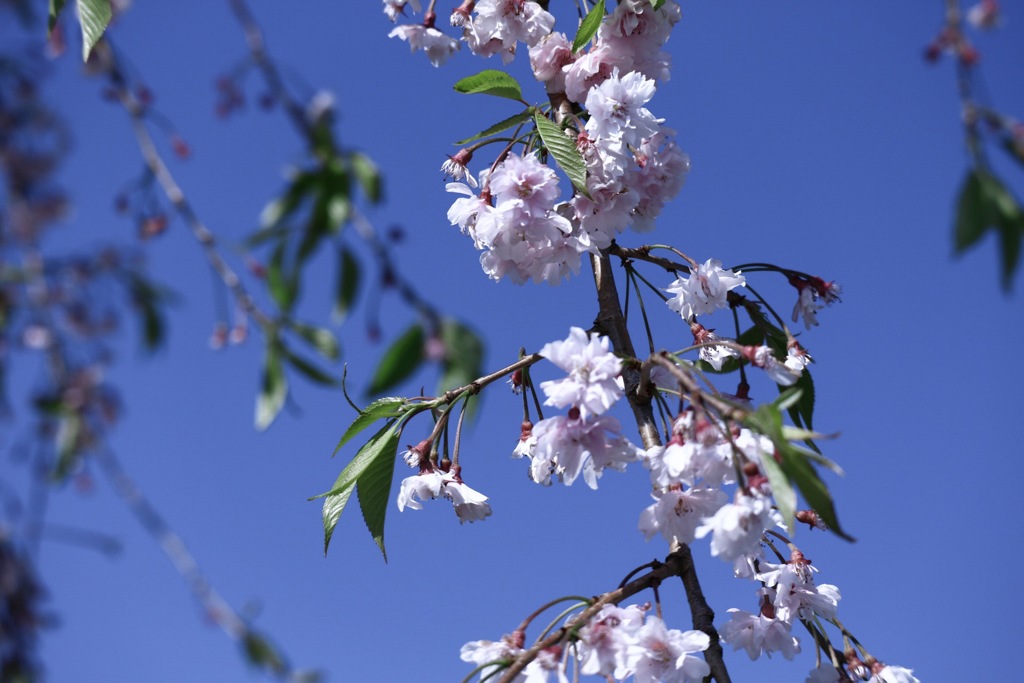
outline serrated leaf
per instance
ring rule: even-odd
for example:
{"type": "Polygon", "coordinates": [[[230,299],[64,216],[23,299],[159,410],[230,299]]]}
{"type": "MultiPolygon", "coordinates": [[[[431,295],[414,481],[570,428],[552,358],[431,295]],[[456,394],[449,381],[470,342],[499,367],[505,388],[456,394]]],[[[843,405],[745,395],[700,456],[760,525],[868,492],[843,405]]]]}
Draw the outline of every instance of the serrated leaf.
{"type": "Polygon", "coordinates": [[[473,136],[456,142],[455,145],[463,145],[481,139],[524,123],[530,120],[533,116],[535,111],[535,107],[528,107],[526,110],[505,119],[495,124],[473,136]]]}
{"type": "Polygon", "coordinates": [[[446,319],[441,323],[441,338],[445,351],[442,375],[438,389],[439,394],[454,388],[466,385],[483,375],[484,344],[476,333],[456,320],[446,319]]]}
{"type": "Polygon", "coordinates": [[[364,521],[387,563],[387,557],[383,539],[386,514],[394,472],[398,440],[397,432],[393,440],[394,444],[388,457],[381,456],[372,460],[357,481],[357,494],[364,521]]]}
{"type": "Polygon", "coordinates": [[[78,11],[81,24],[83,43],[83,61],[87,61],[95,44],[99,41],[110,22],[112,15],[110,0],[77,0],[78,11]]]}
{"type": "Polygon", "coordinates": [[[351,309],[357,295],[360,279],[360,268],[359,263],[349,248],[343,246],[339,251],[337,270],[337,284],[332,317],[339,324],[344,320],[351,309]]]}
{"type": "Polygon", "coordinates": [[[291,329],[306,341],[323,357],[330,360],[337,360],[340,355],[340,345],[335,334],[330,329],[309,325],[297,323],[291,323],[291,329]]]}
{"type": "Polygon", "coordinates": [[[260,391],[256,401],[255,420],[256,429],[262,431],[269,427],[284,406],[288,391],[287,379],[284,373],[281,358],[281,348],[275,341],[269,341],[267,345],[260,391]]]}
{"type": "Polygon", "coordinates": [[[457,92],[468,94],[487,94],[523,102],[521,87],[513,77],[504,71],[494,70],[485,70],[474,75],[466,77],[455,83],[454,88],[457,92]]]}
{"type": "Polygon", "coordinates": [[[534,116],[535,124],[543,142],[549,152],[569,178],[575,188],[582,194],[589,197],[589,193],[586,186],[586,164],[581,154],[577,149],[574,141],[565,134],[559,126],[538,112],[534,116]]]}
{"type": "Polygon", "coordinates": [[[376,164],[368,156],[358,152],[352,152],[349,157],[352,168],[367,198],[372,203],[379,203],[383,198],[383,186],[381,174],[376,164]]]}
{"type": "Polygon", "coordinates": [[[591,9],[581,23],[578,31],[572,45],[572,52],[576,53],[590,41],[597,32],[604,18],[605,12],[605,0],[599,0],[595,6],[591,9]]]}
{"type": "Polygon", "coordinates": [[[333,453],[332,457],[352,438],[363,431],[367,427],[382,418],[399,418],[407,412],[408,401],[401,397],[383,397],[375,401],[359,412],[358,416],[349,426],[341,438],[333,453]]]}
{"type": "Polygon", "coordinates": [[[384,355],[377,367],[366,394],[372,395],[383,392],[400,383],[411,375],[420,365],[424,359],[425,336],[422,326],[418,324],[414,324],[392,343],[384,355]]]}
{"type": "Polygon", "coordinates": [[[338,476],[332,489],[311,499],[325,498],[322,511],[325,536],[324,543],[324,552],[326,553],[336,525],[360,477],[379,458],[389,458],[393,461],[396,454],[400,431],[399,422],[392,420],[379,430],[356,454],[351,461],[338,476]]]}

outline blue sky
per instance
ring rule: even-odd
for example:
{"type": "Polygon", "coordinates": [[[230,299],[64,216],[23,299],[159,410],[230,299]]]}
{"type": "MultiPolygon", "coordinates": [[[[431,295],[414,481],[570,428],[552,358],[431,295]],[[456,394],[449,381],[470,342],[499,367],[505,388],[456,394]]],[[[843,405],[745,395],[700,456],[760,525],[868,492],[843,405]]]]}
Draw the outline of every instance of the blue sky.
{"type": "MultiPolygon", "coordinates": [[[[1016,584],[1021,506],[1013,487],[1024,473],[1013,425],[1021,418],[1023,369],[1014,354],[1024,331],[1020,295],[1000,291],[993,240],[954,260],[950,239],[955,195],[967,167],[951,62],[927,65],[920,54],[941,25],[942,3],[686,3],[672,40],[673,75],[649,106],[673,128],[693,163],[685,188],[662,216],[654,240],[674,244],[699,260],[775,262],[841,282],[845,296],[801,340],[816,358],[817,428],[842,435],[825,449],[848,473],[829,479],[844,527],[859,540],[852,545],[827,534],[797,534],[824,581],[841,587],[840,617],[880,659],[913,668],[922,681],[997,680],[1012,664],[1021,600],[1016,584]]],[[[399,515],[392,505],[386,532],[390,562],[385,565],[354,508],[344,514],[324,559],[318,505],[305,499],[328,488],[354,449],[329,456],[352,414],[339,393],[294,382],[294,405],[264,434],[253,432],[252,417],[262,347],[258,340],[214,353],[207,344],[216,316],[209,268],[181,222],[146,249],[154,277],[179,293],[166,349],[147,359],[127,337],[112,374],[127,409],[112,446],[230,603],[255,617],[298,666],[323,669],[332,680],[459,680],[470,669],[457,659],[464,641],[502,636],[541,603],[564,594],[596,594],[615,586],[630,569],[666,553],[659,540],[645,545],[635,521],[648,502],[646,472],[608,473],[598,489],[534,486],[510,453],[519,431],[518,400],[500,388],[487,397],[462,449],[467,482],[491,496],[495,514],[483,523],[461,526],[442,502],[399,515]]],[[[369,215],[378,226],[402,225],[406,238],[396,252],[403,274],[443,310],[472,324],[487,339],[489,369],[592,323],[596,309],[586,273],[556,288],[492,283],[480,272],[472,245],[444,217],[451,200],[438,169],[451,144],[514,112],[503,101],[458,95],[450,87],[459,77],[500,65],[461,54],[440,70],[387,34],[391,27],[375,3],[253,2],[273,55],[304,81],[337,94],[341,142],[372,155],[386,175],[388,202],[369,215]]],[[[113,534],[125,548],[113,559],[77,546],[44,542],[39,562],[61,625],[45,634],[42,653],[51,681],[246,681],[255,678],[223,636],[207,623],[160,552],[99,478],[94,492],[61,491],[51,502],[50,520],[113,534]]],[[[251,106],[225,121],[214,117],[214,80],[245,56],[243,40],[224,3],[137,3],[111,34],[195,153],[171,168],[205,222],[229,245],[255,228],[261,208],[283,188],[282,170],[301,157],[302,143],[278,113],[251,106]]],[[[53,243],[59,247],[130,240],[134,226],[113,211],[113,197],[142,167],[124,114],[99,96],[100,84],[82,76],[75,47],[54,65],[46,97],[68,117],[76,144],[61,177],[74,196],[74,212],[53,243]]],[[[1023,115],[1021,18],[1010,5],[1006,26],[977,40],[993,106],[1023,115]]],[[[693,550],[712,607],[754,609],[753,590],[697,542],[693,550]]],[[[339,331],[352,386],[364,387],[384,347],[368,343],[360,311],[339,331]]],[[[807,642],[798,660],[749,663],[743,652],[729,658],[736,680],[802,680],[814,661],[807,642]]],[[[327,319],[333,277],[326,259],[313,264],[301,307],[308,318],[327,319]]],[[[386,293],[381,317],[385,340],[403,331],[414,316],[386,293]]],[[[669,624],[684,628],[689,619],[680,586],[662,590],[669,624]]],[[[763,277],[758,288],[788,310],[795,294],[782,280],[763,277]]],[[[668,310],[660,312],[665,346],[678,348],[689,341],[668,310]]],[[[1021,168],[1004,167],[1004,178],[1021,193],[1021,168]]],[[[423,439],[429,426],[414,422],[406,442],[423,439]]],[[[755,398],[770,399],[775,390],[755,385],[755,398]]],[[[424,372],[405,391],[436,381],[424,372]]],[[[642,236],[627,233],[623,244],[640,245],[642,236]]],[[[250,103],[260,94],[251,78],[250,103]]]]}

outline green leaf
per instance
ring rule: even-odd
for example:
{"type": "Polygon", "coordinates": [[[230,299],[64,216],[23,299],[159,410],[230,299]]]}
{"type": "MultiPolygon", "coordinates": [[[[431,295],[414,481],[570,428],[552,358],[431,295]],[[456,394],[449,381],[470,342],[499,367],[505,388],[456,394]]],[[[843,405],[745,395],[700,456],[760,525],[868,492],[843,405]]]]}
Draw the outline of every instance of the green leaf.
{"type": "Polygon", "coordinates": [[[339,380],[309,361],[286,348],[283,348],[284,354],[290,365],[308,379],[318,384],[326,386],[338,386],[339,380]]]}
{"type": "Polygon", "coordinates": [[[279,651],[263,636],[249,629],[245,634],[242,642],[246,657],[252,665],[268,672],[281,675],[287,671],[287,667],[279,651]]]}
{"type": "Polygon", "coordinates": [[[333,453],[332,458],[351,439],[371,424],[382,418],[395,418],[402,417],[407,411],[408,402],[405,398],[397,397],[383,397],[375,401],[359,412],[358,417],[352,422],[343,435],[333,453]]]}
{"type": "Polygon", "coordinates": [[[657,10],[661,8],[664,4],[666,0],[654,0],[652,3],[652,9],[657,10]]]}
{"type": "Polygon", "coordinates": [[[144,349],[149,352],[157,350],[162,344],[165,338],[165,326],[161,304],[168,296],[156,286],[139,275],[131,275],[129,282],[130,293],[133,303],[139,309],[142,325],[142,340],[144,349]]]}
{"type": "Polygon", "coordinates": [[[407,378],[420,366],[424,359],[425,336],[422,326],[416,323],[391,344],[376,369],[367,392],[371,395],[380,393],[393,387],[407,378]]]}
{"type": "Polygon", "coordinates": [[[352,152],[349,157],[352,168],[367,198],[372,203],[379,203],[383,198],[383,190],[382,177],[376,164],[367,156],[358,152],[352,152]]]}
{"type": "Polygon", "coordinates": [[[298,278],[286,272],[284,263],[286,244],[283,240],[274,249],[267,265],[266,280],[270,294],[281,311],[287,314],[292,308],[297,298],[298,278]]]}
{"type": "MultiPolygon", "coordinates": [[[[794,446],[784,437],[782,417],[778,404],[765,404],[746,416],[744,422],[747,426],[771,439],[776,449],[775,457],[778,466],[788,483],[783,489],[783,497],[789,496],[788,489],[795,485],[809,506],[818,513],[832,531],[846,540],[854,540],[843,531],[839,525],[831,496],[817,472],[811,464],[811,460],[827,463],[837,468],[834,463],[811,452],[794,446]]],[[[778,501],[787,526],[792,528],[793,520],[792,516],[787,517],[781,506],[790,504],[788,500],[778,501]]],[[[774,476],[769,473],[773,466],[765,466],[766,476],[774,476]]]]}
{"type": "Polygon", "coordinates": [[[494,70],[485,70],[474,75],[466,77],[458,81],[453,87],[458,92],[466,94],[487,94],[519,101],[523,101],[521,87],[513,77],[504,71],[494,70]]]}
{"type": "Polygon", "coordinates": [[[577,52],[591,40],[598,30],[604,18],[605,12],[605,0],[599,0],[582,21],[572,45],[573,54],[577,52]]]}
{"type": "Polygon", "coordinates": [[[334,333],[329,329],[315,326],[297,323],[292,322],[290,328],[306,341],[325,358],[329,360],[337,360],[340,356],[340,345],[334,333]]]}
{"type": "Polygon", "coordinates": [[[370,461],[365,470],[358,478],[357,494],[364,521],[387,563],[387,557],[383,538],[385,520],[393,477],[398,443],[398,432],[394,437],[390,455],[385,454],[370,461]]]}
{"type": "Polygon", "coordinates": [[[60,14],[63,10],[67,0],[49,0],[48,31],[52,32],[56,25],[60,14]]]}
{"type": "Polygon", "coordinates": [[[574,141],[564,133],[560,127],[538,112],[533,116],[538,131],[545,146],[569,178],[575,188],[583,195],[590,197],[586,186],[586,164],[581,154],[577,149],[574,141]]]}
{"type": "Polygon", "coordinates": [[[322,182],[322,177],[319,172],[304,171],[295,175],[287,189],[281,196],[266,205],[260,215],[260,224],[261,230],[257,235],[263,234],[269,230],[279,226],[283,221],[294,213],[301,204],[322,182]]]}
{"type": "Polygon", "coordinates": [[[339,249],[337,271],[337,285],[332,316],[338,324],[344,321],[352,307],[357,294],[360,280],[360,268],[359,263],[350,249],[344,246],[339,249]]]}
{"type": "Polygon", "coordinates": [[[455,143],[457,145],[463,145],[486,137],[524,123],[531,119],[536,111],[534,107],[528,107],[526,110],[505,119],[495,124],[475,135],[455,143]]]}
{"type": "Polygon", "coordinates": [[[326,555],[336,524],[362,474],[376,464],[375,473],[372,478],[371,489],[379,475],[380,464],[375,461],[384,458],[395,460],[400,430],[400,422],[392,420],[379,430],[356,454],[352,460],[341,472],[331,490],[314,498],[323,498],[324,551],[326,555]]]}
{"type": "Polygon", "coordinates": [[[960,193],[954,232],[954,246],[956,253],[960,253],[977,243],[990,228],[996,230],[999,236],[1002,270],[1002,284],[1005,289],[1009,289],[1020,259],[1022,233],[1024,233],[1024,212],[1014,196],[998,177],[983,168],[975,168],[969,172],[960,193]]]}
{"type": "Polygon", "coordinates": [[[797,495],[778,462],[769,454],[761,458],[761,464],[772,490],[772,494],[778,509],[786,524],[788,532],[792,535],[795,530],[795,515],[797,503],[797,495]]]}
{"type": "Polygon", "coordinates": [[[960,191],[954,235],[954,248],[958,254],[974,244],[984,235],[990,220],[987,209],[981,174],[976,170],[971,170],[968,175],[960,191]]]}
{"type": "Polygon", "coordinates": [[[466,385],[483,375],[484,344],[476,333],[456,320],[446,319],[441,323],[441,338],[445,351],[442,374],[438,391],[442,393],[451,389],[466,385]]]}
{"type": "Polygon", "coordinates": [[[110,0],[77,0],[78,9],[81,25],[83,44],[83,61],[87,60],[95,44],[100,40],[110,21],[112,14],[110,0]]]}
{"type": "Polygon", "coordinates": [[[256,429],[262,431],[269,427],[284,406],[288,391],[287,381],[281,362],[282,348],[276,340],[268,340],[260,391],[257,398],[255,414],[255,423],[256,429]]]}

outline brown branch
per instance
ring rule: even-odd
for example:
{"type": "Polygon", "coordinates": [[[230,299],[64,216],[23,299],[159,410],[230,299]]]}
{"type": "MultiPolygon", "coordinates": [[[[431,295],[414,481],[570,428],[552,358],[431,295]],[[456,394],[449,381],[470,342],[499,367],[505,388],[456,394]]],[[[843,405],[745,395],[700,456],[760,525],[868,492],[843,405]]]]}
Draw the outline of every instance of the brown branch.
{"type": "MultiPolygon", "coordinates": [[[[682,578],[691,612],[693,627],[707,634],[712,640],[704,656],[711,670],[711,676],[719,683],[731,683],[724,660],[718,634],[713,624],[714,614],[703,594],[689,548],[684,544],[677,544],[669,558],[680,564],[678,574],[682,578]]],[[[608,335],[616,352],[635,359],[635,353],[618,297],[608,250],[597,256],[591,256],[600,312],[595,321],[595,328],[608,335]]],[[[640,370],[634,366],[626,366],[623,371],[627,399],[633,411],[644,446],[648,449],[661,444],[651,405],[651,400],[646,391],[641,396],[637,391],[640,386],[640,370]]],[[[666,365],[674,365],[666,358],[656,356],[655,359],[664,361],[666,365]]],[[[696,383],[687,376],[693,390],[698,388],[696,383]]],[[[726,402],[721,406],[731,408],[726,402]]]]}
{"type": "MultiPolygon", "coordinates": [[[[599,311],[594,323],[594,329],[610,338],[615,352],[634,359],[636,355],[620,304],[608,253],[603,253],[599,256],[591,256],[598,299],[599,311]]],[[[660,445],[661,441],[652,406],[650,397],[638,395],[640,384],[640,372],[638,367],[626,364],[622,372],[626,396],[632,409],[644,448],[648,449],[660,445]]]]}
{"type": "Polygon", "coordinates": [[[254,320],[264,330],[271,328],[274,322],[256,303],[236,273],[221,255],[214,235],[204,223],[189,201],[162,158],[145,123],[145,108],[131,91],[111,49],[102,42],[96,45],[96,50],[102,50],[108,63],[108,76],[120,103],[130,117],[133,132],[145,164],[178,214],[182,217],[202,249],[213,270],[231,293],[240,309],[254,320]]]}
{"type": "Polygon", "coordinates": [[[644,590],[660,585],[665,579],[675,576],[684,576],[689,566],[692,573],[692,561],[688,561],[689,553],[676,551],[668,555],[663,563],[659,563],[656,567],[646,574],[614,590],[604,593],[574,619],[570,625],[563,626],[544,639],[539,641],[519,655],[504,672],[498,683],[511,683],[540,652],[560,643],[587,623],[606,605],[616,605],[628,598],[644,590]]]}

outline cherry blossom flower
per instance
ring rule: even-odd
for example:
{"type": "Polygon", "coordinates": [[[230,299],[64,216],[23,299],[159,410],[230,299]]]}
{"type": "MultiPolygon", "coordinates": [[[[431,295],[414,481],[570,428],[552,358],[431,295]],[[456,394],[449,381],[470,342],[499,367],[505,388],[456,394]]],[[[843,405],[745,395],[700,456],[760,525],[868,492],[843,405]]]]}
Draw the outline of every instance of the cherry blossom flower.
{"type": "Polygon", "coordinates": [[[627,665],[627,653],[629,646],[636,643],[636,634],[643,625],[645,612],[640,606],[634,605],[623,608],[613,605],[605,605],[579,632],[579,650],[580,672],[585,675],[611,676],[620,680],[629,676],[631,672],[627,665]]]}
{"type": "Polygon", "coordinates": [[[541,382],[540,387],[548,397],[544,404],[562,408],[577,406],[583,418],[605,413],[624,393],[620,378],[621,360],[609,351],[610,341],[608,337],[595,334],[588,334],[579,327],[571,327],[569,337],[562,341],[551,342],[539,349],[539,354],[569,374],[565,379],[541,382]]]}
{"type": "Polygon", "coordinates": [[[710,667],[704,660],[694,655],[707,649],[711,641],[707,634],[694,630],[683,632],[675,629],[667,630],[661,618],[650,616],[636,634],[637,642],[629,647],[629,660],[635,673],[634,683],[697,683],[710,673],[710,667]]]}
{"type": "Polygon", "coordinates": [[[387,16],[392,22],[396,21],[398,16],[404,14],[405,5],[411,6],[415,12],[421,12],[420,0],[383,0],[384,11],[387,16]]]}
{"type": "Polygon", "coordinates": [[[521,637],[506,635],[499,641],[478,640],[467,643],[463,645],[460,651],[460,657],[463,661],[471,663],[478,667],[484,667],[479,672],[481,678],[486,678],[493,675],[501,666],[497,663],[515,658],[523,651],[521,637]],[[493,666],[484,666],[493,663],[493,666]]]}
{"type": "Polygon", "coordinates": [[[920,683],[919,679],[913,676],[912,671],[903,667],[885,665],[876,661],[872,668],[873,676],[868,683],[920,683]]]}
{"type": "Polygon", "coordinates": [[[798,322],[801,317],[803,317],[805,328],[808,329],[819,324],[817,318],[817,312],[823,308],[825,304],[820,303],[816,290],[810,284],[806,284],[798,288],[798,298],[793,310],[792,317],[792,322],[798,322]]]}
{"type": "Polygon", "coordinates": [[[721,626],[719,630],[722,640],[731,645],[734,650],[744,649],[751,660],[755,660],[763,653],[770,655],[774,652],[780,652],[787,660],[791,660],[800,650],[799,640],[792,635],[790,624],[785,621],[760,614],[755,615],[732,607],[728,611],[731,619],[721,626]]]}
{"type": "Polygon", "coordinates": [[[491,508],[487,501],[488,497],[466,485],[455,475],[450,473],[443,476],[443,484],[440,493],[452,502],[460,523],[481,521],[492,514],[491,508]]]}
{"type": "Polygon", "coordinates": [[[657,502],[644,510],[641,514],[638,527],[648,541],[659,532],[669,544],[675,541],[689,544],[694,540],[696,527],[701,524],[703,519],[712,515],[727,502],[726,494],[718,489],[700,487],[686,490],[670,489],[663,492],[656,492],[651,495],[657,502]]]}
{"type": "Polygon", "coordinates": [[[550,33],[555,21],[555,17],[542,8],[538,3],[531,0],[480,0],[475,7],[476,16],[470,18],[465,27],[465,39],[471,51],[480,57],[488,57],[494,54],[500,54],[503,62],[507,64],[514,58],[518,41],[532,47],[550,33]]]}
{"type": "Polygon", "coordinates": [[[588,420],[580,419],[578,411],[572,410],[569,416],[557,416],[542,420],[533,426],[533,434],[537,440],[531,462],[531,477],[535,482],[545,485],[550,484],[552,475],[556,475],[567,486],[572,484],[581,473],[589,488],[597,489],[597,480],[606,468],[624,470],[627,463],[636,461],[644,452],[621,435],[619,422],[610,416],[598,416],[588,420]]]}
{"type": "Polygon", "coordinates": [[[400,511],[404,511],[406,507],[416,510],[422,509],[421,501],[435,498],[440,494],[443,483],[442,476],[436,472],[425,472],[405,478],[402,482],[397,499],[397,504],[400,511]]]}
{"type": "Polygon", "coordinates": [[[826,661],[822,663],[810,672],[804,683],[841,683],[840,672],[833,666],[826,661]]]}
{"type": "Polygon", "coordinates": [[[797,381],[803,368],[798,369],[778,360],[769,347],[763,345],[758,347],[746,347],[743,355],[754,365],[763,369],[773,381],[782,386],[791,386],[797,381]]]}
{"type": "Polygon", "coordinates": [[[412,52],[423,50],[433,66],[440,67],[453,53],[459,49],[459,43],[435,28],[422,25],[407,24],[399,26],[392,30],[387,37],[397,37],[408,42],[412,52]]]}
{"type": "Polygon", "coordinates": [[[738,272],[723,269],[720,261],[716,259],[708,259],[703,265],[699,265],[691,272],[686,280],[678,279],[665,290],[676,296],[666,301],[669,308],[679,313],[683,320],[688,320],[695,316],[713,312],[727,306],[727,292],[737,287],[745,285],[745,278],[738,272]]]}
{"type": "Polygon", "coordinates": [[[735,501],[722,506],[696,530],[696,538],[702,538],[711,533],[711,554],[727,561],[733,561],[752,554],[757,551],[764,531],[775,522],[772,512],[770,500],[764,496],[756,493],[749,495],[737,494],[735,501]]]}

